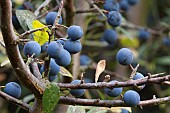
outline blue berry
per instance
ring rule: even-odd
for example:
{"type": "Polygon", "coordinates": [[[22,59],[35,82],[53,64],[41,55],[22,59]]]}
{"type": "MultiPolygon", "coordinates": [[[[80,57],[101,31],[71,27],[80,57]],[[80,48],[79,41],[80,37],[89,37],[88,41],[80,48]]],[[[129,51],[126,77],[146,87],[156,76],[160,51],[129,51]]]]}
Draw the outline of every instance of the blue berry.
{"type": "MultiPolygon", "coordinates": [[[[50,63],[50,67],[49,76],[55,76],[59,73],[60,69],[60,66],[57,64],[56,64],[55,60],[51,58],[50,63]]],[[[44,72],[44,65],[43,65],[40,70],[41,74],[44,72]]]]}
{"type": "Polygon", "coordinates": [[[103,6],[105,10],[110,11],[118,11],[119,9],[119,5],[116,0],[106,0],[105,4],[103,6]]]}
{"type": "Polygon", "coordinates": [[[35,41],[31,41],[27,42],[24,46],[24,47],[23,51],[26,57],[28,57],[29,55],[29,57],[33,55],[34,53],[34,57],[36,57],[40,54],[41,50],[41,46],[39,45],[40,44],[35,41]]]}
{"type": "Polygon", "coordinates": [[[70,53],[66,50],[63,50],[63,54],[62,57],[58,58],[55,59],[55,61],[58,65],[63,66],[68,66],[69,65],[71,61],[71,57],[70,53]]]}
{"type": "Polygon", "coordinates": [[[140,1],[138,0],[128,0],[128,4],[131,5],[135,5],[140,1]]]}
{"type": "Polygon", "coordinates": [[[109,11],[107,18],[107,22],[113,27],[117,27],[121,25],[121,16],[119,12],[117,11],[111,11],[110,13],[109,11]]]}
{"type": "MultiPolygon", "coordinates": [[[[111,97],[115,97],[119,96],[122,92],[122,88],[120,87],[118,88],[105,88],[104,90],[107,95],[111,97]]],[[[115,80],[113,80],[108,83],[112,84],[116,84],[114,83],[118,81],[115,80]]]]}
{"type": "MultiPolygon", "coordinates": [[[[58,14],[57,12],[49,12],[46,16],[45,21],[46,19],[46,24],[49,25],[53,25],[58,14]]],[[[59,20],[59,24],[62,24],[62,16],[59,20]]]]}
{"type": "Polygon", "coordinates": [[[103,35],[103,39],[108,43],[111,45],[115,44],[116,40],[117,42],[118,37],[116,31],[111,29],[107,29],[109,30],[105,30],[103,35]]]}
{"type": "Polygon", "coordinates": [[[128,65],[132,63],[133,61],[133,53],[131,52],[132,51],[127,48],[123,48],[119,50],[116,57],[119,63],[123,65],[128,65]]]}
{"type": "Polygon", "coordinates": [[[54,41],[52,42],[48,45],[47,52],[47,54],[52,58],[60,58],[63,54],[63,49],[64,51],[63,46],[61,43],[54,41]]]}
{"type": "Polygon", "coordinates": [[[150,33],[145,30],[142,29],[138,31],[138,39],[141,40],[145,41],[145,40],[149,39],[150,35],[150,33]]]}
{"type": "Polygon", "coordinates": [[[170,38],[166,37],[164,38],[163,39],[163,44],[166,46],[170,46],[170,38]]]}
{"type": "MultiPolygon", "coordinates": [[[[85,90],[83,89],[74,89],[70,90],[70,93],[75,97],[81,97],[85,92],[85,90]]],[[[80,84],[81,82],[81,80],[74,80],[70,83],[73,84],[80,84]]]]}
{"type": "Polygon", "coordinates": [[[128,91],[126,91],[124,95],[123,99],[126,105],[130,106],[134,106],[138,105],[138,104],[140,101],[140,96],[136,91],[130,90],[128,91]]]}
{"type": "Polygon", "coordinates": [[[136,71],[135,77],[134,75],[133,80],[137,80],[138,79],[144,78],[144,77],[141,73],[137,72],[136,71]]]}
{"type": "Polygon", "coordinates": [[[121,109],[121,113],[129,113],[129,111],[125,109],[121,109]]]}
{"type": "Polygon", "coordinates": [[[63,45],[64,45],[66,40],[68,39],[64,38],[63,39],[59,39],[55,42],[58,42],[62,44],[63,45]]]}
{"type": "Polygon", "coordinates": [[[53,76],[48,76],[49,81],[52,81],[56,79],[57,77],[57,75],[53,76]]]}
{"type": "Polygon", "coordinates": [[[43,53],[47,51],[47,47],[49,43],[47,42],[45,43],[41,46],[41,53],[43,53]]]}
{"type": "Polygon", "coordinates": [[[89,65],[91,61],[91,60],[87,55],[83,54],[80,56],[80,65],[85,66],[89,65]]]}
{"type": "Polygon", "coordinates": [[[120,9],[126,11],[130,10],[129,9],[129,5],[127,0],[120,0],[119,5],[120,5],[120,9]]]}
{"type": "Polygon", "coordinates": [[[65,42],[64,49],[65,49],[71,54],[75,54],[81,51],[82,47],[82,46],[79,40],[74,41],[69,39],[65,42]]]}
{"type": "Polygon", "coordinates": [[[33,5],[29,2],[24,2],[23,5],[22,5],[17,9],[24,10],[29,10],[33,11],[34,10],[33,5]]]}
{"type": "MultiPolygon", "coordinates": [[[[133,80],[141,79],[144,78],[143,74],[142,74],[138,72],[136,72],[135,77],[134,75],[133,80]]],[[[142,90],[145,86],[146,85],[142,85],[142,90]]]]}
{"type": "Polygon", "coordinates": [[[21,96],[21,89],[20,85],[15,82],[10,82],[6,84],[4,90],[4,92],[13,97],[18,98],[21,96]]]}
{"type": "Polygon", "coordinates": [[[68,37],[72,39],[70,40],[76,41],[74,40],[79,40],[83,35],[83,29],[79,26],[73,25],[69,27],[67,31],[68,37]]]}

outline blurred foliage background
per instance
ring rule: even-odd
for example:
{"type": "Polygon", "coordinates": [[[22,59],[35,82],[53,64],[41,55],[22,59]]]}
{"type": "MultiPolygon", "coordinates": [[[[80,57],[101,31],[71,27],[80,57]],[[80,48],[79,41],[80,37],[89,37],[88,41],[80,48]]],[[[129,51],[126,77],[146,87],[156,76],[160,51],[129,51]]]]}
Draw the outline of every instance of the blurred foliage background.
{"type": "MultiPolygon", "coordinates": [[[[105,75],[110,74],[112,79],[123,81],[127,80],[131,72],[130,67],[126,66],[120,66],[116,60],[116,54],[119,49],[123,47],[131,48],[135,57],[133,64],[134,68],[139,62],[140,66],[138,71],[147,76],[147,73],[155,74],[158,73],[166,72],[166,74],[170,74],[170,46],[163,43],[164,37],[170,37],[169,27],[170,21],[170,0],[138,0],[140,1],[137,5],[130,7],[129,11],[121,13],[123,18],[123,23],[127,24],[132,23],[138,26],[142,26],[150,28],[158,31],[162,31],[161,35],[155,35],[151,34],[148,40],[142,41],[138,39],[138,29],[131,29],[124,27],[119,27],[115,29],[118,35],[118,40],[114,45],[110,45],[103,41],[102,38],[105,29],[113,29],[107,23],[105,18],[102,17],[100,13],[77,14],[74,18],[74,23],[75,23],[83,27],[85,35],[82,40],[83,48],[81,54],[85,54],[89,56],[92,62],[87,67],[81,66],[81,72],[85,72],[84,77],[89,79],[94,83],[94,79],[95,69],[96,63],[102,59],[106,60],[107,64],[105,72],[101,74],[99,81],[103,81],[105,75]],[[79,21],[83,19],[85,21],[79,21]]],[[[0,65],[1,63],[0,72],[0,85],[4,85],[10,81],[14,81],[19,82],[9,63],[8,64],[8,59],[5,53],[5,49],[0,45],[0,65]]],[[[148,84],[143,90],[138,92],[141,96],[141,100],[152,99],[154,94],[157,97],[162,97],[170,95],[170,88],[165,86],[153,84],[152,85],[148,84]]],[[[144,107],[143,109],[137,108],[132,108],[132,113],[148,113],[152,112],[157,113],[169,113],[170,109],[169,103],[151,107],[144,107]]],[[[20,111],[17,105],[9,103],[4,99],[0,98],[0,113],[15,113],[18,109],[18,113],[26,113],[26,111],[21,109],[20,111]]],[[[86,92],[86,94],[81,98],[91,98],[110,99],[114,99],[107,96],[103,93],[103,89],[97,90],[93,89],[86,92]]],[[[19,99],[25,99],[24,102],[32,102],[33,97],[28,90],[22,87],[22,97],[19,99]]],[[[88,9],[89,5],[87,4],[85,0],[73,0],[76,7],[83,9],[88,9]]],[[[61,106],[59,104],[54,112],[58,113],[62,111],[62,113],[67,112],[67,105],[61,106]]],[[[17,9],[23,4],[24,0],[13,0],[13,9],[17,9]]],[[[45,0],[28,0],[32,3],[34,10],[45,0]]],[[[56,1],[52,1],[46,9],[48,10],[55,7],[56,1]]],[[[64,19],[64,24],[66,25],[65,13],[70,13],[63,11],[62,15],[64,19]]],[[[44,18],[41,18],[40,21],[44,23],[44,18]]],[[[102,4],[97,4],[98,6],[102,8],[102,4]]],[[[132,88],[124,88],[124,92],[128,89],[132,88]]],[[[65,32],[62,32],[63,36],[65,36],[65,32]]],[[[2,40],[1,32],[0,34],[0,39],[2,40]]]]}

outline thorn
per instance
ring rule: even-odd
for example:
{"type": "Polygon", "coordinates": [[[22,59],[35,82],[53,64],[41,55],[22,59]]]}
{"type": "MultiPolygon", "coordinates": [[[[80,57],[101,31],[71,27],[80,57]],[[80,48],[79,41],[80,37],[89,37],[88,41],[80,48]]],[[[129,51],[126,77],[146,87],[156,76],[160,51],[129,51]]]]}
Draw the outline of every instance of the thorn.
{"type": "Polygon", "coordinates": [[[152,75],[150,74],[152,73],[148,73],[148,79],[150,79],[152,75]]]}
{"type": "Polygon", "coordinates": [[[85,83],[84,82],[84,73],[81,73],[81,84],[85,83]]]}
{"type": "Polygon", "coordinates": [[[110,75],[106,75],[104,81],[102,82],[108,82],[110,79],[110,75]]]}
{"type": "Polygon", "coordinates": [[[144,108],[140,105],[139,104],[140,109],[142,109],[144,108]]]}
{"type": "Polygon", "coordinates": [[[156,99],[156,95],[153,95],[153,99],[156,99]]]}

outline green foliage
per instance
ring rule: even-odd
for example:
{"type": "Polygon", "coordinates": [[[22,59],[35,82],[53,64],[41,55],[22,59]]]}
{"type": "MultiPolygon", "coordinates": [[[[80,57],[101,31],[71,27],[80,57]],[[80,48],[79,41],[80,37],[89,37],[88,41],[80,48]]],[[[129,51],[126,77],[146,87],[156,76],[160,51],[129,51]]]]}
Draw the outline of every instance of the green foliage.
{"type": "Polygon", "coordinates": [[[53,83],[51,83],[46,89],[43,95],[43,109],[44,107],[43,111],[44,109],[43,113],[51,113],[53,111],[59,100],[59,96],[60,90],[59,92],[59,87],[58,87],[53,83]]]}
{"type": "Polygon", "coordinates": [[[26,10],[16,10],[16,15],[19,22],[23,29],[26,31],[30,29],[32,29],[32,21],[36,19],[36,15],[35,17],[34,13],[30,12],[32,11],[26,10]]]}
{"type": "Polygon", "coordinates": [[[86,113],[85,110],[86,109],[82,106],[74,106],[70,105],[67,110],[67,113],[86,113]]]}

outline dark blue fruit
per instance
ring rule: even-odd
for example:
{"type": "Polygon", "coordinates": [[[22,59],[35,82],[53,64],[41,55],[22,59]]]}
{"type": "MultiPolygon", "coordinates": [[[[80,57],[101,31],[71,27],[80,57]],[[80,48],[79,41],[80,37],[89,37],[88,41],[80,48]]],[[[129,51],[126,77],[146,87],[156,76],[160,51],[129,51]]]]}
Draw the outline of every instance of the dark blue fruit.
{"type": "MultiPolygon", "coordinates": [[[[123,89],[120,87],[118,88],[105,88],[104,90],[107,95],[111,97],[115,97],[119,96],[122,92],[123,89]]],[[[113,84],[115,84],[115,82],[119,82],[115,80],[113,80],[108,83],[113,84]]]]}
{"type": "MultiPolygon", "coordinates": [[[[59,73],[60,69],[60,66],[57,64],[56,64],[55,60],[51,58],[50,63],[50,69],[49,76],[55,76],[59,73]]],[[[41,74],[44,72],[44,65],[43,65],[40,70],[41,74]]]]}
{"type": "Polygon", "coordinates": [[[164,38],[163,39],[163,44],[166,46],[170,46],[170,38],[166,37],[164,38]]]}
{"type": "Polygon", "coordinates": [[[43,53],[47,51],[47,47],[49,43],[47,42],[45,43],[41,46],[41,53],[43,53]]]}
{"type": "Polygon", "coordinates": [[[130,49],[126,48],[123,48],[119,50],[116,57],[119,63],[123,65],[128,65],[132,63],[133,61],[133,54],[130,49]]]}
{"type": "Polygon", "coordinates": [[[68,39],[64,38],[63,39],[59,39],[55,41],[58,42],[62,44],[63,45],[64,45],[66,40],[68,39]]]}
{"type": "Polygon", "coordinates": [[[23,51],[26,57],[30,56],[28,57],[31,57],[34,53],[34,57],[36,57],[40,54],[41,50],[41,46],[39,45],[40,44],[35,41],[30,41],[28,42],[24,45],[24,47],[23,51]]]}
{"type": "Polygon", "coordinates": [[[117,27],[121,25],[121,16],[119,12],[117,11],[111,11],[110,13],[109,11],[107,18],[107,22],[113,27],[117,27]]]}
{"type": "Polygon", "coordinates": [[[63,66],[68,66],[69,65],[71,61],[71,57],[70,53],[66,50],[63,50],[63,54],[62,57],[58,58],[55,59],[55,61],[58,65],[63,66]]]}
{"type": "Polygon", "coordinates": [[[63,49],[64,51],[63,46],[61,43],[54,41],[53,42],[49,42],[51,43],[49,44],[47,50],[47,54],[52,58],[58,58],[62,57],[63,53],[63,49]]]}
{"type": "Polygon", "coordinates": [[[137,80],[138,79],[144,78],[144,77],[141,73],[137,72],[136,71],[135,77],[134,75],[133,80],[137,80]]]}
{"type": "MultiPolygon", "coordinates": [[[[73,89],[69,91],[71,92],[70,93],[75,97],[80,97],[85,93],[85,89],[73,89]]],[[[74,80],[70,83],[73,84],[80,84],[81,82],[81,80],[74,80]]]]}
{"type": "Polygon", "coordinates": [[[103,35],[103,39],[109,44],[111,45],[115,44],[116,40],[117,42],[118,37],[116,31],[111,29],[107,29],[109,30],[105,30],[103,35]]]}
{"type": "Polygon", "coordinates": [[[120,0],[119,5],[120,5],[120,9],[126,11],[130,10],[129,9],[129,7],[128,0],[120,0]]]}
{"type": "Polygon", "coordinates": [[[73,41],[70,39],[69,39],[65,42],[64,49],[65,49],[71,54],[75,54],[81,51],[82,47],[82,46],[79,40],[73,41]]]}
{"type": "Polygon", "coordinates": [[[140,0],[128,0],[129,5],[136,5],[139,1],[140,0]]]}
{"type": "Polygon", "coordinates": [[[4,90],[4,92],[13,97],[18,98],[21,96],[21,89],[20,85],[15,82],[10,82],[6,84],[4,90]]]}
{"type": "Polygon", "coordinates": [[[138,105],[138,104],[140,101],[140,96],[136,91],[130,90],[128,91],[126,91],[124,95],[123,99],[126,105],[130,106],[134,106],[138,105]]]}
{"type": "Polygon", "coordinates": [[[68,37],[72,39],[70,40],[76,41],[74,40],[79,40],[83,35],[83,29],[79,26],[73,25],[69,27],[67,31],[68,37]]]}
{"type": "MultiPolygon", "coordinates": [[[[138,72],[136,72],[135,77],[134,75],[133,80],[141,79],[144,78],[143,74],[142,74],[138,72]]],[[[146,85],[142,85],[142,90],[145,86],[146,85]]]]}
{"type": "Polygon", "coordinates": [[[80,65],[85,66],[89,65],[91,61],[91,60],[87,55],[83,54],[80,56],[80,65]]]}
{"type": "MultiPolygon", "coordinates": [[[[49,25],[53,25],[58,14],[57,12],[49,12],[46,16],[45,21],[46,19],[46,24],[49,25]]],[[[58,23],[61,24],[62,24],[62,17],[60,18],[58,23]]]]}
{"type": "Polygon", "coordinates": [[[121,113],[129,113],[129,111],[125,109],[121,109],[121,113]]]}
{"type": "Polygon", "coordinates": [[[149,39],[150,35],[150,33],[145,30],[142,29],[138,31],[138,39],[141,40],[145,41],[145,40],[149,39]]]}
{"type": "Polygon", "coordinates": [[[28,10],[33,11],[34,10],[33,5],[29,2],[24,2],[23,5],[22,5],[17,9],[24,10],[28,10]]]}
{"type": "Polygon", "coordinates": [[[57,75],[53,76],[48,76],[49,81],[52,81],[56,79],[57,77],[57,75]]]}
{"type": "Polygon", "coordinates": [[[106,0],[104,5],[103,6],[105,10],[110,11],[119,11],[119,5],[116,0],[106,0]]]}

